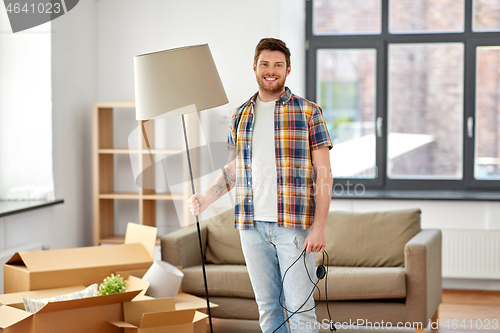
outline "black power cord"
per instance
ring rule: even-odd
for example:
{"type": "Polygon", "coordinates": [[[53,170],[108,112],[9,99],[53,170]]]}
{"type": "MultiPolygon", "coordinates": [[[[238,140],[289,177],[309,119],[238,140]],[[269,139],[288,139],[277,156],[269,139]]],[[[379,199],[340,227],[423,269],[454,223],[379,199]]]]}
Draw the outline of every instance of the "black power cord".
{"type": "Polygon", "coordinates": [[[306,251],[304,250],[296,260],[288,267],[283,275],[280,292],[279,299],[279,303],[282,308],[290,314],[287,319],[276,328],[273,332],[274,333],[285,324],[289,321],[292,316],[298,313],[303,313],[315,309],[318,304],[317,303],[310,309],[300,311],[302,307],[306,304],[309,299],[313,294],[315,289],[317,289],[319,294],[319,300],[321,300],[321,292],[317,285],[321,279],[325,278],[325,295],[327,310],[330,322],[330,332],[337,332],[336,328],[332,321],[328,303],[327,285],[328,273],[328,264],[329,260],[328,253],[324,250],[323,253],[322,264],[317,267],[316,272],[317,281],[315,282],[312,280],[307,267],[305,259],[306,251]],[[292,266],[296,264],[302,256],[303,258],[304,266],[310,281],[313,285],[313,287],[307,298],[298,309],[292,312],[285,307],[282,303],[281,298],[283,291],[283,285],[286,275],[292,266]],[[325,254],[327,258],[327,266],[324,265],[325,261],[325,254]]]}

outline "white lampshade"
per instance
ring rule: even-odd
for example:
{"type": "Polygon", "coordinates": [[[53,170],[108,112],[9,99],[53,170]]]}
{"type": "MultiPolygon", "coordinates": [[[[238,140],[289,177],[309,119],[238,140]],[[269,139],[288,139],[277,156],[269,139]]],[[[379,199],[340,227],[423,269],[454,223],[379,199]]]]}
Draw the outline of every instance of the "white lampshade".
{"type": "Polygon", "coordinates": [[[153,119],[159,117],[166,117],[205,110],[226,104],[228,100],[211,53],[208,44],[202,44],[134,56],[136,120],[153,119]]]}
{"type": "Polygon", "coordinates": [[[153,264],[145,274],[142,279],[145,281],[151,282],[147,293],[151,296],[157,298],[170,297],[174,297],[178,294],[184,274],[176,267],[164,261],[155,261],[153,264]]]}

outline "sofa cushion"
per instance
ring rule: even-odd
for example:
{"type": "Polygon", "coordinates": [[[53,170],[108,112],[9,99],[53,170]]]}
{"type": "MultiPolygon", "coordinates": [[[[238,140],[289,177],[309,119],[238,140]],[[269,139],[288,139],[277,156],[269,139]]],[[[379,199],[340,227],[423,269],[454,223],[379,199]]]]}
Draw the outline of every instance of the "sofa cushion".
{"type": "MultiPolygon", "coordinates": [[[[207,283],[210,296],[235,297],[247,298],[254,299],[253,289],[251,284],[246,265],[217,265],[209,264],[204,267],[206,267],[207,283]]],[[[184,277],[182,283],[182,291],[191,294],[198,296],[205,296],[203,275],[201,266],[191,266],[183,269],[184,277]]]]}
{"type": "MultiPolygon", "coordinates": [[[[356,300],[379,299],[393,299],[406,297],[406,276],[404,268],[394,267],[328,267],[328,282],[327,287],[329,300],[356,300]]],[[[255,298],[246,265],[210,265],[206,265],[207,283],[210,296],[218,297],[255,298]]],[[[182,291],[198,296],[204,296],[205,292],[201,265],[183,269],[184,276],[182,286],[182,291]]],[[[321,299],[325,301],[324,288],[324,279],[317,285],[321,290],[321,299]]],[[[318,300],[318,294],[316,290],[314,299],[318,300]]]]}
{"type": "MultiPolygon", "coordinates": [[[[362,213],[329,212],[325,229],[326,245],[325,249],[329,256],[329,266],[372,267],[395,267],[404,265],[404,245],[420,231],[420,209],[384,212],[362,213]]],[[[317,253],[317,264],[321,263],[323,254],[317,253]]]]}
{"type": "MultiPolygon", "coordinates": [[[[356,300],[379,299],[394,299],[406,297],[406,276],[405,269],[400,267],[344,267],[328,266],[327,286],[328,300],[356,300]]],[[[321,291],[321,300],[325,300],[324,280],[319,282],[318,286],[321,291]]],[[[316,289],[314,296],[315,300],[319,300],[319,295],[316,289]]]]}
{"type": "Polygon", "coordinates": [[[207,228],[208,232],[207,239],[206,260],[208,263],[221,264],[245,264],[245,261],[240,242],[239,230],[234,228],[234,209],[230,209],[215,216],[207,220],[207,228]]]}

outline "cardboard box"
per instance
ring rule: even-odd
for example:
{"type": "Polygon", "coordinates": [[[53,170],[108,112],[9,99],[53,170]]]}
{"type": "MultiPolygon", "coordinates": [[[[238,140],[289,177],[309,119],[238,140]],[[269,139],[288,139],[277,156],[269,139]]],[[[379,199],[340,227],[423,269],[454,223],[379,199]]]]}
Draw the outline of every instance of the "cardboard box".
{"type": "Polygon", "coordinates": [[[184,307],[189,309],[178,309],[174,298],[166,298],[143,300],[124,303],[124,321],[110,322],[121,330],[124,333],[156,333],[165,332],[188,333],[205,333],[207,329],[207,315],[197,311],[196,308],[203,307],[204,300],[193,296],[192,302],[184,302],[184,307]]]}
{"type": "Polygon", "coordinates": [[[3,305],[0,305],[0,332],[11,333],[29,333],[33,332],[33,315],[25,311],[15,308],[3,305]]]}
{"type": "Polygon", "coordinates": [[[150,284],[145,281],[131,278],[129,282],[129,288],[139,288],[135,290],[131,290],[124,293],[49,303],[36,313],[32,314],[23,310],[24,306],[22,302],[23,297],[38,299],[56,296],[83,290],[84,286],[25,292],[10,294],[0,295],[0,316],[0,332],[15,333],[98,333],[116,333],[121,331],[115,326],[110,324],[109,320],[123,320],[123,302],[128,302],[144,292],[150,284]]]}
{"type": "Polygon", "coordinates": [[[118,271],[146,270],[152,265],[157,232],[156,228],[137,224],[128,223],[125,240],[125,244],[106,246],[99,246],[56,250],[40,251],[16,253],[4,266],[4,292],[9,293],[56,288],[77,285],[89,285],[96,282],[100,282],[106,277],[118,271]]]}
{"type": "Polygon", "coordinates": [[[0,306],[0,319],[2,329],[0,332],[19,333],[84,333],[89,332],[110,333],[114,333],[118,332],[115,327],[109,324],[108,320],[123,320],[123,310],[122,303],[129,301],[138,295],[141,291],[132,291],[118,294],[49,303],[36,313],[32,314],[23,310],[6,305],[0,306]]]}
{"type": "Polygon", "coordinates": [[[9,306],[24,310],[23,298],[26,297],[34,299],[42,299],[49,298],[61,295],[69,294],[81,291],[87,287],[83,286],[76,286],[35,291],[21,292],[17,293],[13,293],[0,295],[0,304],[9,306]]]}

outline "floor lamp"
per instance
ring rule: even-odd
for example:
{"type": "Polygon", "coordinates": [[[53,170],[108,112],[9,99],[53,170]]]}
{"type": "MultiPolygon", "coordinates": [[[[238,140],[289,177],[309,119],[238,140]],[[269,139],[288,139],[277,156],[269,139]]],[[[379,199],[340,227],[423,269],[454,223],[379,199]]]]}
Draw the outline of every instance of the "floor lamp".
{"type": "MultiPolygon", "coordinates": [[[[209,48],[207,44],[202,44],[134,56],[136,120],[145,120],[176,116],[181,115],[192,193],[195,194],[195,189],[184,115],[188,113],[193,113],[223,105],[229,103],[209,48]]],[[[196,216],[196,221],[199,243],[208,313],[211,333],[213,332],[204,258],[199,221],[200,217],[196,216]]]]}

